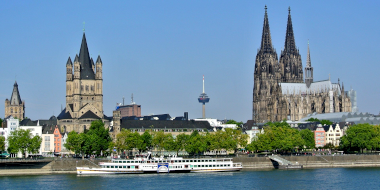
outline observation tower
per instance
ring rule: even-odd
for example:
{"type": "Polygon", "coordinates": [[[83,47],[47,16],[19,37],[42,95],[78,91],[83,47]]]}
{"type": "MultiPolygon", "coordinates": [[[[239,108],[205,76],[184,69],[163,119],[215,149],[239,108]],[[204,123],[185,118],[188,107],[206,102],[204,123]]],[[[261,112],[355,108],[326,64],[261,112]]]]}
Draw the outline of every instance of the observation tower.
{"type": "Polygon", "coordinates": [[[210,99],[205,92],[204,81],[204,74],[203,77],[203,91],[199,97],[198,99],[199,103],[202,103],[202,118],[206,118],[205,113],[205,103],[208,103],[210,99]]]}

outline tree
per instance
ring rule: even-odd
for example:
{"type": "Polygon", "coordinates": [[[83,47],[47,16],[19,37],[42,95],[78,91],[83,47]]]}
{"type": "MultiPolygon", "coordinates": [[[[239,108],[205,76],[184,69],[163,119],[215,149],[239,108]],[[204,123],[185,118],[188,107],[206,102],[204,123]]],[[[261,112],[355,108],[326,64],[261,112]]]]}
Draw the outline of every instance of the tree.
{"type": "Polygon", "coordinates": [[[120,154],[121,151],[128,150],[128,148],[126,140],[131,132],[130,130],[122,129],[121,132],[116,135],[116,139],[115,146],[117,150],[117,152],[119,152],[120,154]]]}
{"type": "Polygon", "coordinates": [[[242,120],[241,122],[238,122],[234,120],[230,120],[225,123],[226,124],[236,124],[238,128],[239,127],[240,128],[243,124],[242,120]]]}
{"type": "Polygon", "coordinates": [[[379,147],[379,142],[380,144],[379,137],[380,139],[379,132],[379,126],[373,126],[367,123],[363,124],[359,124],[351,126],[346,132],[346,133],[341,139],[340,144],[340,148],[345,150],[348,151],[353,151],[358,150],[363,153],[364,148],[365,149],[369,150],[373,150],[379,147]]]}
{"type": "Polygon", "coordinates": [[[107,150],[109,146],[109,144],[112,140],[109,134],[109,130],[104,127],[104,123],[100,120],[97,120],[92,122],[90,128],[86,134],[89,141],[84,142],[87,144],[85,145],[89,147],[90,154],[94,152],[98,155],[103,151],[107,150]]]}
{"type": "Polygon", "coordinates": [[[190,136],[184,133],[180,133],[182,134],[177,135],[175,139],[174,140],[173,150],[176,151],[176,155],[178,156],[178,152],[182,150],[185,150],[186,145],[187,147],[187,142],[190,136]]]}
{"type": "Polygon", "coordinates": [[[331,125],[334,123],[329,120],[320,120],[316,118],[310,118],[307,120],[305,121],[318,122],[319,122],[323,125],[331,125]]]}
{"type": "Polygon", "coordinates": [[[87,154],[92,154],[94,153],[98,155],[102,152],[106,151],[110,146],[110,144],[112,140],[107,129],[105,127],[104,129],[104,124],[101,120],[97,120],[92,122],[89,130],[87,130],[82,133],[78,134],[74,131],[73,131],[68,134],[68,138],[65,145],[64,146],[68,149],[75,152],[77,154],[82,154],[82,159],[84,159],[84,155],[87,154]]]}
{"type": "Polygon", "coordinates": [[[209,145],[209,149],[212,150],[221,151],[223,149],[227,149],[227,146],[224,140],[225,132],[221,130],[219,130],[215,132],[210,134],[206,135],[206,138],[208,138],[209,145]]]}
{"type": "Polygon", "coordinates": [[[152,148],[152,135],[150,134],[150,130],[146,130],[141,136],[141,138],[143,142],[142,146],[138,149],[142,151],[148,150],[152,148]]]}
{"type": "MultiPolygon", "coordinates": [[[[168,146],[167,142],[168,141],[170,137],[163,132],[165,131],[158,131],[153,134],[152,144],[160,151],[160,155],[163,149],[168,148],[169,144],[168,146]]],[[[170,134],[169,134],[170,136],[172,135],[170,134]]]]}
{"type": "Polygon", "coordinates": [[[304,140],[306,148],[309,149],[315,148],[315,143],[314,134],[311,130],[307,129],[305,129],[300,131],[301,138],[304,140]]]}
{"type": "Polygon", "coordinates": [[[76,154],[80,154],[82,155],[82,159],[84,159],[84,144],[85,138],[84,140],[84,135],[79,134],[74,131],[71,131],[68,135],[66,142],[64,145],[66,149],[70,150],[76,153],[76,154]]]}
{"type": "Polygon", "coordinates": [[[251,145],[247,147],[249,150],[254,151],[259,150],[257,151],[278,150],[285,152],[290,151],[294,149],[303,147],[305,143],[300,134],[298,130],[290,127],[288,123],[284,120],[285,121],[272,123],[273,122],[268,122],[264,128],[264,134],[259,134],[256,140],[251,142],[251,145]]]}
{"type": "Polygon", "coordinates": [[[5,150],[5,137],[4,136],[0,136],[0,150],[3,151],[5,150]]]}
{"type": "Polygon", "coordinates": [[[21,152],[23,156],[27,157],[26,156],[26,152],[35,153],[40,149],[42,138],[38,136],[36,136],[32,137],[32,136],[29,129],[27,130],[22,129],[18,129],[16,130],[11,132],[9,137],[8,138],[8,142],[9,146],[8,148],[8,152],[15,153],[21,152]]]}
{"type": "Polygon", "coordinates": [[[207,142],[205,136],[199,134],[197,130],[194,130],[190,136],[188,141],[187,142],[185,149],[190,155],[194,155],[194,154],[198,155],[198,154],[207,150],[207,142]]]}
{"type": "Polygon", "coordinates": [[[27,151],[34,154],[38,153],[42,142],[42,137],[38,136],[34,136],[34,137],[30,139],[30,143],[28,149],[27,147],[27,151]]]}

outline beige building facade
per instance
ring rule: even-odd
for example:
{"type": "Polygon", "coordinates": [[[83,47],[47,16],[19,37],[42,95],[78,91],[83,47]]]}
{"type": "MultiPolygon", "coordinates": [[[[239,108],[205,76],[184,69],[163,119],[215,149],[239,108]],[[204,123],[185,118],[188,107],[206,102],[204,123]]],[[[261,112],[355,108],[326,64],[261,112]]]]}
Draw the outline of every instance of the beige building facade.
{"type": "Polygon", "coordinates": [[[69,132],[71,131],[82,132],[89,129],[91,122],[100,119],[105,123],[105,127],[109,127],[109,121],[103,113],[103,88],[102,65],[102,61],[99,55],[95,64],[89,53],[85,34],[84,32],[79,55],[76,55],[73,64],[69,56],[66,66],[66,107],[57,118],[58,118],[58,125],[64,128],[64,130],[69,132]]]}
{"type": "Polygon", "coordinates": [[[9,116],[13,116],[11,117],[16,118],[22,120],[25,118],[25,102],[21,100],[20,94],[18,89],[18,85],[16,81],[14,84],[14,86],[10,100],[6,99],[5,102],[5,117],[3,118],[7,118],[9,116]]]}

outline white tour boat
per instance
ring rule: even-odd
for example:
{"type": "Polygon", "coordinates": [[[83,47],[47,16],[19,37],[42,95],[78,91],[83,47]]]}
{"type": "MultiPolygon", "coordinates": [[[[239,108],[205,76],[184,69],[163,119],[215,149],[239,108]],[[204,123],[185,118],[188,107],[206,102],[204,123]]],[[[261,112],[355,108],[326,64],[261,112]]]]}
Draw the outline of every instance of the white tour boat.
{"type": "Polygon", "coordinates": [[[114,159],[110,162],[100,162],[98,167],[77,167],[77,174],[81,175],[84,174],[127,174],[150,173],[177,173],[200,172],[220,172],[239,171],[243,168],[241,163],[233,163],[232,158],[210,158],[188,159],[180,157],[173,156],[166,159],[162,157],[158,158],[152,158],[150,152],[146,155],[138,155],[133,159],[114,159]]]}

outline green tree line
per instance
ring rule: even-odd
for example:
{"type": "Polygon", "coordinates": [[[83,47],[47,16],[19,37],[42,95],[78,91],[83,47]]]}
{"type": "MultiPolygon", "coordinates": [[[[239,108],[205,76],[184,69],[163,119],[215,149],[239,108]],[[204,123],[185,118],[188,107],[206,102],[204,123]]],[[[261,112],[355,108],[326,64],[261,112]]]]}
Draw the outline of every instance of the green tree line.
{"type": "MultiPolygon", "coordinates": [[[[31,131],[28,129],[26,130],[22,129],[18,129],[16,130],[11,132],[10,135],[7,140],[8,140],[8,152],[11,153],[17,154],[19,152],[23,153],[21,154],[26,157],[26,153],[38,153],[41,145],[42,139],[40,136],[36,136],[32,137],[31,131]]],[[[1,149],[4,149],[3,144],[4,143],[0,143],[1,145],[1,149]]]]}
{"type": "Polygon", "coordinates": [[[371,150],[371,151],[375,150],[380,149],[380,126],[378,125],[371,125],[367,123],[363,124],[357,124],[349,127],[346,132],[344,136],[340,139],[340,144],[339,148],[344,151],[348,153],[358,151],[363,153],[364,150],[371,150]]]}
{"type": "Polygon", "coordinates": [[[198,155],[206,151],[221,150],[227,150],[236,152],[240,146],[244,148],[247,144],[248,139],[248,135],[242,133],[241,130],[227,128],[223,131],[219,131],[211,133],[194,131],[190,134],[181,133],[175,136],[170,133],[164,133],[164,131],[159,131],[147,130],[142,134],[125,129],[122,129],[120,133],[117,134],[116,139],[112,140],[107,129],[105,129],[102,120],[93,121],[89,130],[79,134],[73,131],[68,134],[68,137],[64,146],[68,149],[83,156],[86,154],[94,154],[99,155],[101,151],[104,152],[112,150],[115,148],[118,153],[121,153],[125,151],[138,150],[140,153],[148,150],[167,151],[173,151],[177,153],[180,151],[185,151],[192,155],[198,155]]]}
{"type": "Polygon", "coordinates": [[[141,135],[137,132],[131,132],[130,130],[124,129],[117,135],[116,140],[112,145],[116,148],[118,152],[129,151],[136,149],[140,152],[149,150],[168,151],[174,151],[178,155],[178,151],[185,151],[192,155],[198,155],[204,152],[217,150],[218,151],[222,150],[237,151],[239,147],[244,147],[247,145],[248,135],[244,134],[239,130],[226,128],[224,131],[220,130],[213,133],[206,132],[202,134],[195,130],[190,134],[181,133],[175,136],[170,133],[164,133],[164,131],[157,131],[147,130],[141,135]]]}
{"type": "Polygon", "coordinates": [[[285,121],[277,122],[273,123],[269,121],[264,128],[264,134],[258,134],[257,138],[252,140],[252,142],[247,146],[247,150],[255,152],[260,151],[272,151],[276,150],[280,152],[286,152],[291,151],[297,149],[311,149],[315,148],[314,134],[310,129],[305,129],[300,131],[294,128],[291,128],[289,124],[285,121]]]}
{"type": "Polygon", "coordinates": [[[85,130],[83,133],[79,133],[79,134],[74,131],[73,131],[69,133],[65,144],[64,143],[65,148],[69,149],[77,154],[81,154],[83,159],[85,155],[90,155],[92,154],[99,155],[107,150],[112,140],[109,134],[109,130],[104,127],[104,123],[100,120],[97,120],[92,122],[89,130],[85,130]]]}

